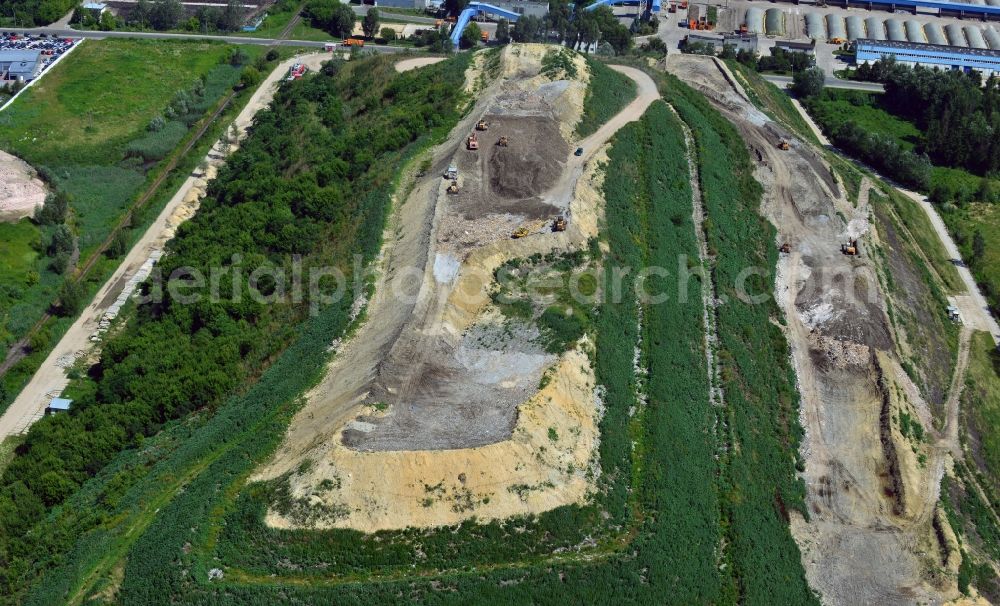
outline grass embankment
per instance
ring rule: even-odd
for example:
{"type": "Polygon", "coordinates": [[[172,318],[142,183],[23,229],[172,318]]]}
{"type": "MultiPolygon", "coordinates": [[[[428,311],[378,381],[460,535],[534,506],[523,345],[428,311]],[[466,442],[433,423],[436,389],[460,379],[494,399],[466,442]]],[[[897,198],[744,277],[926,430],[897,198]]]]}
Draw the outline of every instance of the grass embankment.
{"type": "Polygon", "coordinates": [[[741,84],[753,103],[770,117],[792,129],[797,135],[810,142],[818,144],[818,139],[804,119],[794,106],[790,97],[784,92],[771,83],[764,79],[760,73],[734,60],[725,60],[726,64],[741,84]]]}
{"type": "MultiPolygon", "coordinates": [[[[396,602],[424,597],[468,603],[527,599],[528,595],[551,602],[610,599],[626,590],[661,603],[710,602],[719,595],[714,551],[718,537],[714,490],[705,480],[713,468],[712,414],[707,403],[707,375],[701,343],[701,305],[668,305],[656,323],[643,324],[644,364],[652,374],[641,390],[650,394],[649,406],[640,406],[636,398],[637,378],[632,367],[639,326],[635,299],[627,297],[605,308],[598,317],[597,367],[606,391],[601,450],[606,486],[602,500],[611,516],[635,529],[624,538],[633,546],[620,554],[600,557],[610,546],[585,547],[581,558],[569,551],[542,566],[492,565],[464,575],[465,565],[505,550],[518,562],[546,555],[532,539],[505,546],[525,529],[536,538],[539,524],[572,535],[596,519],[579,519],[574,508],[564,508],[538,520],[517,520],[507,524],[410,533],[412,541],[362,538],[356,533],[283,533],[257,530],[239,539],[258,548],[271,547],[274,552],[240,554],[275,573],[247,583],[226,562],[227,584],[206,584],[213,553],[232,557],[228,530],[218,537],[212,529],[221,515],[233,522],[231,502],[249,471],[276,446],[296,405],[294,397],[319,377],[326,358],[324,350],[346,315],[346,306],[332,307],[307,322],[298,340],[245,396],[221,406],[217,416],[171,427],[141,451],[125,454],[74,497],[72,511],[91,513],[84,503],[100,503],[109,522],[80,541],[66,563],[39,583],[31,603],[45,603],[79,587],[80,578],[104,579],[89,573],[98,560],[110,571],[116,562],[103,557],[109,546],[120,555],[131,549],[120,594],[123,603],[144,603],[168,596],[192,603],[287,599],[396,602]],[[399,562],[390,575],[411,580],[411,591],[402,597],[395,582],[336,586],[338,575],[361,580],[376,570],[352,567],[361,558],[399,562]],[[437,555],[447,555],[451,571],[437,581],[429,567],[437,555]],[[295,571],[282,566],[282,559],[266,560],[268,554],[307,564],[295,571]],[[432,587],[442,581],[460,592],[440,594],[432,587]],[[347,561],[335,559],[338,545],[351,550],[347,561]],[[423,554],[418,558],[407,557],[413,548],[423,554]],[[466,532],[477,528],[480,540],[466,532]],[[295,579],[308,576],[309,586],[295,579]],[[161,462],[142,460],[164,456],[161,462]]],[[[650,118],[623,131],[612,161],[623,169],[617,184],[609,184],[608,197],[619,211],[609,215],[607,237],[615,264],[656,262],[665,266],[679,253],[695,254],[681,135],[662,105],[650,118]]],[[[663,283],[671,302],[678,300],[673,281],[663,283]]],[[[105,589],[107,582],[99,581],[93,589],[105,589]]]]}
{"type": "Polygon", "coordinates": [[[976,332],[973,337],[970,353],[969,367],[961,404],[961,408],[970,439],[968,445],[982,464],[978,466],[989,480],[992,491],[1000,494],[1000,434],[997,430],[1000,425],[1000,376],[997,369],[1000,368],[1000,356],[990,334],[983,332],[976,332]]]}
{"type": "Polygon", "coordinates": [[[579,138],[583,138],[593,133],[610,118],[615,115],[636,97],[637,92],[635,82],[626,76],[611,69],[603,63],[588,57],[587,62],[591,75],[584,102],[584,112],[576,128],[576,133],[579,138]]]}
{"type": "MultiPolygon", "coordinates": [[[[195,583],[186,582],[174,565],[165,590],[195,603],[207,599],[250,599],[282,593],[311,601],[380,600],[396,602],[426,593],[434,582],[445,582],[458,590],[449,600],[478,604],[545,596],[554,602],[604,601],[619,593],[624,585],[660,602],[713,601],[719,594],[714,550],[718,539],[714,489],[702,481],[715,468],[710,428],[714,420],[707,403],[707,377],[701,345],[700,304],[676,305],[654,317],[664,322],[642,324],[644,352],[640,362],[650,374],[648,383],[639,382],[633,370],[634,347],[639,338],[638,310],[634,297],[606,304],[597,318],[597,374],[606,391],[601,447],[603,485],[598,509],[567,507],[530,519],[480,526],[468,523],[458,528],[363,536],[350,531],[288,532],[269,530],[259,524],[262,511],[246,512],[257,518],[249,533],[229,531],[230,517],[217,541],[208,529],[219,525],[199,516],[194,519],[205,544],[195,543],[195,551],[216,545],[190,562],[199,569],[221,555],[226,563],[254,558],[252,575],[234,574],[245,581],[218,592],[197,574],[195,583]],[[574,554],[552,555],[562,536],[593,532],[602,512],[634,529],[619,540],[574,554]],[[378,580],[408,579],[417,594],[398,596],[395,584],[378,580]],[[266,562],[246,550],[268,548],[266,562]],[[647,407],[636,399],[637,389],[651,398],[647,407]],[[649,579],[645,585],[629,582],[640,574],[649,579]],[[522,581],[512,586],[501,582],[514,576],[522,581]],[[334,564],[320,568],[308,563],[320,561],[334,564]],[[633,547],[617,553],[623,542],[633,547]],[[291,572],[282,562],[293,561],[291,572]],[[670,340],[672,347],[657,347],[670,340]],[[475,574],[462,574],[474,566],[475,574]],[[691,497],[699,504],[689,508],[691,497]]],[[[694,237],[680,134],[665,107],[659,104],[640,123],[623,130],[611,155],[616,180],[605,187],[610,209],[607,237],[614,265],[634,268],[650,263],[667,266],[679,253],[694,254],[694,237]]],[[[136,546],[135,568],[125,570],[139,584],[183,547],[184,535],[170,516],[183,516],[201,499],[188,488],[192,501],[184,507],[177,501],[151,529],[168,535],[148,533],[136,546]],[[157,561],[144,561],[155,552],[157,561]]],[[[662,283],[671,301],[677,302],[676,282],[662,283]]],[[[214,474],[203,482],[209,490],[219,476],[214,474]]],[[[605,287],[610,291],[614,275],[607,273],[605,287]]],[[[622,291],[630,293],[633,282],[629,277],[622,291]]]]}
{"type": "MultiPolygon", "coordinates": [[[[168,156],[192,136],[189,128],[212,112],[239,77],[240,69],[224,62],[233,48],[222,44],[161,41],[109,40],[85,42],[0,115],[0,146],[15,153],[37,167],[53,188],[72,196],[66,223],[77,238],[81,264],[90,259],[141,191],[155,180],[168,156]],[[199,87],[199,93],[185,98],[183,111],[174,113],[159,132],[146,130],[154,116],[163,115],[177,101],[179,92],[199,87]]],[[[7,345],[24,336],[55,300],[64,277],[45,250],[55,226],[39,226],[27,219],[16,223],[0,223],[0,240],[8,244],[8,253],[0,258],[0,341],[7,345]]],[[[8,399],[14,397],[47,353],[49,346],[70,325],[67,318],[56,319],[32,342],[32,353],[3,377],[8,399]]],[[[117,261],[101,257],[89,275],[83,289],[92,293],[113,269],[117,261]]],[[[143,227],[156,212],[133,218],[132,227],[143,227]]],[[[158,212],[166,198],[156,197],[145,206],[158,212]]],[[[124,234],[127,243],[139,236],[135,229],[124,234]]],[[[247,48],[249,58],[259,54],[260,48],[247,48]]],[[[204,152],[201,144],[191,152],[204,152]]],[[[0,410],[7,404],[0,397],[0,410]]]]}
{"type": "Polygon", "coordinates": [[[804,604],[817,602],[806,583],[799,551],[788,528],[788,512],[795,509],[808,517],[804,502],[805,487],[795,473],[801,429],[798,423],[798,396],[785,338],[777,324],[783,319],[773,297],[773,276],[757,274],[745,281],[741,272],[750,267],[775,268],[774,228],[757,213],[762,188],[753,177],[753,167],[743,141],[733,126],[711,107],[706,99],[668,75],[660,89],[691,129],[696,140],[702,191],[706,215],[705,232],[710,253],[718,259],[711,272],[718,295],[725,303],[716,308],[722,388],[724,392],[725,416],[720,425],[724,449],[720,456],[720,489],[727,564],[732,564],[733,589],[739,602],[804,604]],[[761,295],[763,300],[759,305],[740,298],[739,287],[749,296],[761,295]]]}

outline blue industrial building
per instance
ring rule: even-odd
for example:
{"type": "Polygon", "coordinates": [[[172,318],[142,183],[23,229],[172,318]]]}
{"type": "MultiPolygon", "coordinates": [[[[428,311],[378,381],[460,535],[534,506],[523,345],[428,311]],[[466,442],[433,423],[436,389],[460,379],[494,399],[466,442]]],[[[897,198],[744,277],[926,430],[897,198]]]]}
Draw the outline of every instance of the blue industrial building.
{"type": "Polygon", "coordinates": [[[934,67],[967,71],[980,71],[985,76],[1000,72],[1000,50],[948,46],[885,40],[858,39],[855,46],[857,63],[871,63],[885,56],[894,56],[898,63],[916,66],[934,67]]]}

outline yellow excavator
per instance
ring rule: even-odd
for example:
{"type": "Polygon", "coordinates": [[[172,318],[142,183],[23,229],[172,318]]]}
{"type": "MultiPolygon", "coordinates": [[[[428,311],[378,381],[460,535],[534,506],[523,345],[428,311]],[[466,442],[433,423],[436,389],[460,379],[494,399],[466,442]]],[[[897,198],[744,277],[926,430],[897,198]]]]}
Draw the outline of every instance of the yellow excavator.
{"type": "Polygon", "coordinates": [[[457,194],[459,191],[457,180],[453,180],[447,188],[446,192],[449,194],[457,194]]]}
{"type": "Polygon", "coordinates": [[[508,147],[508,145],[509,141],[507,136],[500,136],[497,142],[497,146],[504,147],[508,147]]]}
{"type": "Polygon", "coordinates": [[[790,149],[790,145],[788,141],[781,139],[783,140],[780,140],[777,146],[780,150],[786,151],[790,149]]]}
{"type": "Polygon", "coordinates": [[[537,231],[544,226],[548,222],[545,220],[540,220],[525,224],[520,226],[513,231],[510,238],[517,239],[522,238],[531,234],[537,231]]]}
{"type": "Polygon", "coordinates": [[[856,256],[859,252],[858,243],[856,239],[852,239],[847,243],[841,245],[841,252],[846,255],[851,256],[856,256]]]}

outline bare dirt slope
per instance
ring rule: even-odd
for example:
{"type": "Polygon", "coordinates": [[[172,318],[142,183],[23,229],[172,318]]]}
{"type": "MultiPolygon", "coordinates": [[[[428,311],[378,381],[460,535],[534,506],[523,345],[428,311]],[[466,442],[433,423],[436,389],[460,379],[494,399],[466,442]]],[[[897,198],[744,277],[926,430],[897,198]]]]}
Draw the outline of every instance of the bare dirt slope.
{"type": "Polygon", "coordinates": [[[778,229],[778,244],[788,242],[792,252],[779,258],[775,291],[786,316],[786,329],[801,394],[801,420],[806,434],[801,447],[806,463],[807,504],[811,520],[793,517],[793,532],[800,545],[810,585],[830,604],[880,603],[885,604],[940,603],[955,595],[954,582],[936,573],[942,567],[942,552],[933,528],[939,481],[944,469],[944,449],[932,446],[919,451],[927,457],[924,466],[898,427],[899,414],[928,410],[918,391],[893,357],[896,338],[887,317],[873,261],[868,256],[868,242],[873,230],[865,200],[855,209],[848,201],[833,174],[817,151],[762,114],[713,60],[692,56],[670,56],[667,69],[703,93],[737,128],[758,160],[757,178],[766,188],[761,211],[778,229]],[[859,238],[861,254],[853,257],[841,254],[840,244],[859,238]],[[789,151],[778,150],[776,143],[784,138],[792,143],[789,151]]]}
{"type": "MultiPolygon", "coordinates": [[[[25,387],[0,418],[0,441],[10,435],[25,432],[35,420],[41,417],[51,398],[59,395],[68,383],[67,370],[79,358],[88,354],[95,346],[89,339],[97,329],[104,314],[143,264],[173,237],[179,224],[193,216],[208,184],[228,154],[236,150],[239,145],[235,141],[225,150],[221,144],[214,145],[205,159],[205,172],[197,171],[188,177],[151,225],[124,258],[116,270],[56,345],[25,387]]],[[[315,53],[290,59],[277,66],[259,87],[234,122],[242,138],[254,115],[269,104],[280,83],[293,63],[301,62],[316,70],[329,54],[315,53]]]]}
{"type": "Polygon", "coordinates": [[[46,188],[29,164],[18,158],[0,150],[0,221],[15,220],[32,215],[36,207],[43,205],[46,195],[46,188]]]}
{"type": "MultiPolygon", "coordinates": [[[[274,459],[256,475],[257,480],[287,477],[293,506],[268,512],[268,522],[278,526],[347,527],[365,530],[448,524],[469,518],[489,519],[542,511],[584,499],[594,473],[588,474],[598,439],[596,428],[599,407],[589,360],[578,348],[558,357],[544,352],[527,334],[512,334],[488,298],[495,268],[508,259],[583,247],[596,232],[601,174],[594,159],[611,134],[630,120],[637,119],[658,95],[652,81],[639,71],[622,69],[640,83],[641,96],[583,144],[588,153],[575,157],[565,136],[579,118],[587,80],[540,76],[541,58],[553,48],[540,45],[514,45],[504,49],[498,78],[478,93],[478,104],[432,155],[433,174],[419,179],[390,221],[376,292],[367,307],[367,321],[347,343],[340,345],[325,379],[311,392],[274,459]],[[440,175],[451,163],[458,165],[460,194],[448,195],[440,175]],[[488,131],[478,133],[480,150],[465,150],[465,141],[479,119],[488,121],[488,131]],[[567,232],[551,233],[550,218],[563,212],[571,218],[567,232]],[[530,236],[513,241],[511,231],[521,224],[530,226],[530,236]],[[539,392],[540,378],[548,368],[550,380],[539,392]],[[507,148],[496,144],[500,135],[510,138],[507,148]]],[[[481,60],[466,78],[477,83],[481,60]]],[[[585,63],[578,57],[577,73],[587,74],[585,63]]]]}

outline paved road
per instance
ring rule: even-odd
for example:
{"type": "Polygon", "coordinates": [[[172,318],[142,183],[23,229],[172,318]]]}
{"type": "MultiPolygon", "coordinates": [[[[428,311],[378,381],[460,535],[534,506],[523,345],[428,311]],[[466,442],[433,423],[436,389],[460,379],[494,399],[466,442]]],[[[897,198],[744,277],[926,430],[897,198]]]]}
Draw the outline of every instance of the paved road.
{"type": "MultiPolygon", "coordinates": [[[[42,27],[38,28],[0,28],[0,31],[34,35],[45,34],[60,37],[87,38],[91,39],[124,38],[156,39],[167,40],[197,40],[222,41],[234,44],[250,44],[266,46],[279,46],[323,48],[326,42],[321,41],[285,40],[268,38],[180,33],[114,31],[108,32],[75,30],[67,28],[51,27],[42,27]]],[[[407,49],[400,47],[366,44],[363,49],[383,53],[401,52],[407,49]]]]}
{"type": "MultiPolygon", "coordinates": [[[[829,88],[849,89],[872,92],[884,92],[884,87],[881,83],[852,81],[835,78],[827,76],[824,85],[829,88]]],[[[788,76],[768,74],[762,74],[764,79],[782,88],[792,84],[792,77],[788,76]]]]}

